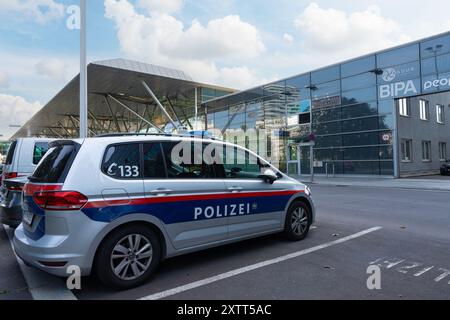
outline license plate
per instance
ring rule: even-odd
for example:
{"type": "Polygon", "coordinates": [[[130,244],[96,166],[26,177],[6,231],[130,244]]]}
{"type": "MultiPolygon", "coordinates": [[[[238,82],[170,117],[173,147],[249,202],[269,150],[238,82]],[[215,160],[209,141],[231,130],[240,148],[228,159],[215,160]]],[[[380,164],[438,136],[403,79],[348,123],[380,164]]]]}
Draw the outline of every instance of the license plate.
{"type": "Polygon", "coordinates": [[[33,222],[34,218],[34,214],[30,212],[31,211],[25,209],[24,211],[23,209],[23,223],[24,221],[27,225],[31,226],[33,222]]]}

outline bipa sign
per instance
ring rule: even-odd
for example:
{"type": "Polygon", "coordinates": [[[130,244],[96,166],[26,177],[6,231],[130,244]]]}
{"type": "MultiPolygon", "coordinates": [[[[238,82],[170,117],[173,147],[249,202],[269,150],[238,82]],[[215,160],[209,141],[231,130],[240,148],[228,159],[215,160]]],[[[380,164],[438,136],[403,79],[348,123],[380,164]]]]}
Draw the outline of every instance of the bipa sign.
{"type": "Polygon", "coordinates": [[[418,94],[418,90],[417,90],[416,86],[412,80],[407,80],[409,81],[405,81],[388,84],[383,85],[379,86],[379,97],[382,99],[393,97],[412,95],[418,94]]]}

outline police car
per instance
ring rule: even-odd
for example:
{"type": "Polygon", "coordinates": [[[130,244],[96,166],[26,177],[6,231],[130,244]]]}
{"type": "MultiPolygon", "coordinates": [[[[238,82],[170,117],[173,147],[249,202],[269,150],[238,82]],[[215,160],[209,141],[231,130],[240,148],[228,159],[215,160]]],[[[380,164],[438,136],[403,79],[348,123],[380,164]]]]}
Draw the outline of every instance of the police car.
{"type": "Polygon", "coordinates": [[[155,270],[162,259],[277,232],[283,232],[288,239],[295,241],[305,238],[315,217],[315,211],[309,188],[284,174],[254,153],[239,146],[216,140],[187,136],[145,135],[122,135],[73,140],[55,141],[24,187],[23,194],[23,222],[15,232],[14,245],[17,255],[28,264],[63,278],[69,266],[79,266],[83,276],[95,271],[105,284],[120,289],[135,287],[146,281],[155,270]]]}

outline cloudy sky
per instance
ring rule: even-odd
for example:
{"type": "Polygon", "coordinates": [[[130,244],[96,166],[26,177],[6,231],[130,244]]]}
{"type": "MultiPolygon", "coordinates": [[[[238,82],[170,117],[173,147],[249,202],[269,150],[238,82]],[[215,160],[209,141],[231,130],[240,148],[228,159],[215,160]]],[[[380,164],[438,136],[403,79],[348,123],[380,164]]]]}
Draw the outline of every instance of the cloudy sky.
{"type": "MultiPolygon", "coordinates": [[[[335,62],[431,35],[450,30],[450,0],[348,0],[344,1],[318,0],[313,2],[300,0],[111,0],[88,0],[88,61],[123,57],[184,70],[196,80],[241,89],[303,72],[335,62]]],[[[78,73],[79,33],[67,28],[68,9],[71,5],[78,4],[78,0],[2,0],[0,7],[0,134],[7,138],[16,130],[9,125],[22,125],[69,81],[78,73]]]]}

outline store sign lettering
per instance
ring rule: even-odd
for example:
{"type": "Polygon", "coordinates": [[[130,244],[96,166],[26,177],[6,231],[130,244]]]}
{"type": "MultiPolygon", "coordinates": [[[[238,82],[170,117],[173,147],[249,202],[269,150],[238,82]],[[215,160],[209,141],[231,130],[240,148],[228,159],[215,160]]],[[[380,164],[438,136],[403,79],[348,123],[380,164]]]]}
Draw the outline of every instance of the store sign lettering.
{"type": "Polygon", "coordinates": [[[384,98],[403,96],[414,94],[418,94],[418,91],[413,81],[409,79],[409,81],[398,82],[379,86],[379,95],[381,99],[386,99],[384,98]]]}
{"type": "Polygon", "coordinates": [[[448,78],[442,78],[425,82],[424,85],[424,90],[428,90],[433,88],[446,87],[446,86],[450,87],[450,77],[448,78]]]}

